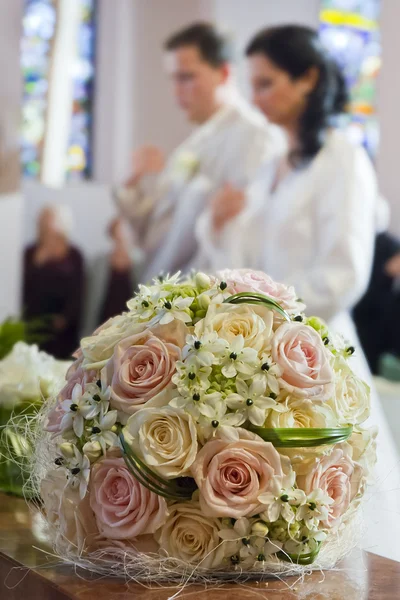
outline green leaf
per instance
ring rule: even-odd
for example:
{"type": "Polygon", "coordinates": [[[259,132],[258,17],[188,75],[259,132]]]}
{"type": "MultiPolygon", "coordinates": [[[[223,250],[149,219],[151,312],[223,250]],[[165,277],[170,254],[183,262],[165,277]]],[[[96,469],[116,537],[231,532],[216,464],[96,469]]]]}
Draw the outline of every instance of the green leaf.
{"type": "Polygon", "coordinates": [[[271,442],[276,447],[292,448],[313,447],[324,445],[340,443],[348,439],[352,434],[353,430],[352,426],[338,428],[267,428],[251,427],[249,429],[261,437],[265,441],[271,442]]]}
{"type": "Polygon", "coordinates": [[[148,489],[156,494],[169,499],[178,500],[187,500],[191,499],[193,493],[197,487],[191,478],[179,478],[171,480],[165,479],[151,469],[134,453],[132,449],[127,443],[122,432],[119,435],[123,452],[123,456],[130,471],[139,482],[148,489]]]}
{"type": "Polygon", "coordinates": [[[280,560],[304,566],[312,564],[315,560],[319,553],[321,544],[319,542],[318,548],[314,552],[306,554],[300,555],[292,554],[281,551],[277,553],[277,556],[280,560]]]}
{"type": "Polygon", "coordinates": [[[262,294],[249,292],[243,292],[231,296],[224,301],[224,303],[239,304],[245,304],[264,305],[280,314],[287,322],[291,320],[289,316],[286,311],[282,308],[278,302],[271,298],[262,294]]]}

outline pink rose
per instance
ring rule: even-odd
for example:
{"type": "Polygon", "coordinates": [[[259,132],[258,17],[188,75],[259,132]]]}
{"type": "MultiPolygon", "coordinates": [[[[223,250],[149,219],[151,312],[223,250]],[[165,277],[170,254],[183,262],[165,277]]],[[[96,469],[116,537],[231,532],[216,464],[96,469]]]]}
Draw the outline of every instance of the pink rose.
{"type": "Polygon", "coordinates": [[[330,455],[325,455],[314,460],[306,474],[297,474],[297,486],[307,494],[318,488],[322,489],[334,502],[329,507],[329,515],[326,521],[323,523],[325,527],[332,527],[337,519],[343,515],[361,488],[363,469],[359,464],[353,461],[348,450],[341,448],[335,448],[330,455]]]}
{"type": "Polygon", "coordinates": [[[279,382],[282,387],[297,396],[323,400],[327,399],[333,393],[333,371],[329,361],[330,357],[329,351],[325,348],[320,336],[314,329],[301,323],[293,322],[282,324],[276,331],[272,341],[272,358],[280,368],[282,372],[279,382]]]}
{"type": "Polygon", "coordinates": [[[62,401],[71,400],[73,390],[76,384],[80,384],[83,389],[85,384],[94,381],[98,378],[98,373],[94,370],[84,370],[82,367],[83,357],[81,357],[73,363],[67,372],[66,377],[67,382],[58,395],[56,404],[49,412],[47,416],[47,422],[45,426],[45,430],[52,433],[57,434],[61,432],[61,421],[65,413],[61,406],[62,401]]]}
{"type": "Polygon", "coordinates": [[[93,512],[91,509],[88,496],[80,500],[79,491],[66,486],[67,481],[63,472],[59,470],[53,470],[48,473],[41,483],[41,496],[48,522],[59,531],[62,543],[66,542],[79,554],[86,551],[94,551],[100,547],[101,539],[93,512]]]}
{"type": "MultiPolygon", "coordinates": [[[[150,330],[125,338],[115,347],[113,356],[106,366],[106,375],[108,384],[111,385],[111,401],[112,407],[127,414],[133,414],[150,400],[165,390],[169,385],[176,370],[176,362],[181,359],[181,347],[166,340],[164,336],[158,335],[165,329],[162,325],[154,333],[150,330]]],[[[179,343],[184,344],[184,339],[179,339],[179,343]]]]}
{"type": "Polygon", "coordinates": [[[244,269],[232,270],[227,269],[217,273],[219,279],[227,283],[227,290],[232,294],[247,292],[254,292],[266,295],[276,300],[284,309],[290,313],[298,313],[304,311],[305,305],[298,301],[294,288],[274,281],[271,277],[260,271],[244,269]]]}
{"type": "Polygon", "coordinates": [[[167,515],[167,507],[165,499],[150,491],[136,480],[127,467],[123,458],[110,457],[102,459],[95,463],[92,468],[91,478],[89,486],[90,490],[90,505],[95,514],[99,531],[107,538],[113,540],[128,540],[144,534],[152,534],[165,522],[167,515]]]}
{"type": "Polygon", "coordinates": [[[206,443],[204,447],[200,450],[191,469],[200,491],[200,507],[206,516],[236,518],[255,515],[260,511],[261,507],[258,497],[269,490],[273,477],[283,477],[281,460],[280,456],[271,443],[262,441],[242,439],[231,443],[221,440],[214,440],[206,443]]]}

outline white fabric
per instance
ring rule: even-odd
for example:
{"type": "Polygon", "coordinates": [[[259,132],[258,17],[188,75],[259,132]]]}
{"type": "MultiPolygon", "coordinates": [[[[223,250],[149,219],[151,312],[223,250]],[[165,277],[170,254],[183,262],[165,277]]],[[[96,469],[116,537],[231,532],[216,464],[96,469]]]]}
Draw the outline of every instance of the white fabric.
{"type": "MultiPolygon", "coordinates": [[[[334,131],[328,135],[326,143],[317,156],[304,167],[287,175],[271,193],[278,161],[270,161],[261,170],[258,178],[248,191],[246,208],[218,234],[213,233],[210,211],[206,211],[198,221],[196,234],[201,248],[195,262],[198,267],[212,272],[222,268],[253,268],[263,270],[275,279],[295,286],[297,292],[307,305],[307,312],[325,318],[332,328],[356,345],[357,339],[355,329],[348,311],[365,291],[369,278],[381,200],[378,195],[374,171],[363,149],[350,144],[340,132],[334,131]]],[[[373,552],[400,560],[400,472],[399,457],[376,392],[372,390],[371,423],[379,426],[378,444],[377,485],[373,490],[366,505],[368,531],[363,545],[373,552]]],[[[352,366],[361,377],[371,383],[371,377],[360,347],[352,366]]]]}
{"type": "Polygon", "coordinates": [[[164,171],[157,179],[155,188],[147,194],[141,189],[120,189],[116,196],[118,204],[136,231],[147,254],[147,264],[142,279],[147,280],[161,272],[185,271],[196,252],[194,229],[197,217],[204,208],[211,193],[227,182],[242,187],[247,186],[263,162],[280,151],[283,145],[283,137],[276,127],[267,124],[264,118],[243,102],[223,106],[207,123],[198,128],[171,156],[164,171]]]}

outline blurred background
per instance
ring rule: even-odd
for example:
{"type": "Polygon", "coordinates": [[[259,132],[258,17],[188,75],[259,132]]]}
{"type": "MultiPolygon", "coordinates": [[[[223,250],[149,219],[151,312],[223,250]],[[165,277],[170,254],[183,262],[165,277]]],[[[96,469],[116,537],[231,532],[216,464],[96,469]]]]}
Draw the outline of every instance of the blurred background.
{"type": "MultiPolygon", "coordinates": [[[[42,208],[51,204],[68,208],[64,223],[72,216],[74,225],[69,227],[70,242],[80,251],[76,261],[78,287],[82,277],[89,281],[97,259],[109,251],[115,240],[123,238],[122,224],[111,222],[117,216],[112,189],[131,173],[132,150],[143,144],[155,144],[168,154],[193,130],[175,104],[163,63],[163,42],[173,32],[195,21],[206,20],[217,24],[231,36],[237,58],[235,76],[243,94],[250,95],[243,49],[259,27],[287,23],[299,23],[318,29],[322,42],[343,69],[351,94],[350,110],[343,123],[349,138],[364,145],[377,170],[380,191],[391,207],[390,232],[400,237],[400,179],[398,175],[398,140],[400,136],[400,72],[398,68],[400,2],[391,0],[193,0],[0,0],[0,62],[3,79],[0,91],[0,322],[8,317],[19,317],[24,304],[23,271],[29,269],[29,255],[22,260],[24,249],[34,242],[42,208]]],[[[389,399],[391,422],[400,422],[399,405],[389,399]]],[[[392,399],[394,389],[381,382],[381,395],[392,399]]],[[[132,240],[134,261],[141,261],[140,247],[132,240]]],[[[87,314],[84,298],[74,309],[87,314]]],[[[392,378],[397,379],[398,365],[394,364],[392,378]]],[[[86,320],[82,316],[81,333],[86,320]]]]}

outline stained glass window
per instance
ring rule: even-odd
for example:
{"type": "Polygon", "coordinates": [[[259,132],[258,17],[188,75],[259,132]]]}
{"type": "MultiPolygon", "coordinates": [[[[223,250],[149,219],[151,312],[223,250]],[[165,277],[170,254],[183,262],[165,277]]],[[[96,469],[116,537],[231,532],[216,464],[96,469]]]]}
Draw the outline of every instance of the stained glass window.
{"type": "MultiPolygon", "coordinates": [[[[52,87],[51,63],[57,35],[63,25],[58,0],[25,0],[21,57],[23,79],[24,83],[22,137],[22,162],[23,172],[26,177],[35,178],[41,174],[43,148],[46,141],[46,117],[50,91],[52,87]]],[[[76,28],[76,50],[64,70],[72,76],[72,95],[68,145],[65,149],[65,179],[82,179],[91,176],[92,160],[91,135],[92,128],[95,45],[95,28],[96,0],[77,0],[79,7],[76,28]]]]}
{"type": "Polygon", "coordinates": [[[73,71],[73,106],[69,144],[67,154],[67,170],[69,178],[77,179],[90,176],[92,164],[91,142],[92,120],[94,72],[95,26],[95,0],[81,0],[77,55],[73,71]]]}
{"type": "Polygon", "coordinates": [[[45,124],[49,73],[52,41],[55,33],[56,11],[53,0],[27,0],[25,4],[25,12],[23,20],[23,34],[21,48],[21,57],[23,81],[22,130],[22,161],[24,174],[29,177],[35,177],[39,174],[41,155],[45,132],[45,124]]]}
{"type": "Polygon", "coordinates": [[[353,140],[363,143],[372,158],[376,155],[379,139],[379,132],[376,111],[377,78],[381,64],[381,49],[379,24],[380,0],[323,0],[320,16],[320,36],[324,44],[338,62],[343,70],[350,90],[350,114],[346,121],[348,134],[353,140]]]}

